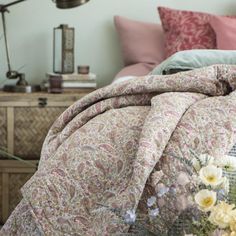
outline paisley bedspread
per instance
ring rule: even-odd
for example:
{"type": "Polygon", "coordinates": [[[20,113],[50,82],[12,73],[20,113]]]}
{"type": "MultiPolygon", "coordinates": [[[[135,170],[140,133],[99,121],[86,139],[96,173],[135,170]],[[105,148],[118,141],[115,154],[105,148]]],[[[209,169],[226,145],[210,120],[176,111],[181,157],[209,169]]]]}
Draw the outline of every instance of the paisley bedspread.
{"type": "MultiPolygon", "coordinates": [[[[63,113],[51,128],[44,143],[39,168],[33,177],[22,188],[23,199],[14,211],[1,231],[0,235],[59,235],[80,235],[84,236],[111,235],[118,235],[129,232],[129,227],[122,219],[121,215],[130,209],[145,211],[145,201],[153,192],[152,176],[155,171],[161,169],[164,174],[159,180],[171,183],[177,178],[177,174],[185,169],[176,156],[191,160],[192,156],[191,149],[200,154],[205,153],[215,156],[219,156],[228,152],[236,142],[236,66],[217,65],[191,71],[165,76],[148,76],[109,86],[98,90],[78,101],[63,113]]],[[[158,203],[163,220],[159,225],[160,232],[165,232],[181,210],[180,198],[189,194],[183,187],[171,200],[167,196],[158,203]]]]}

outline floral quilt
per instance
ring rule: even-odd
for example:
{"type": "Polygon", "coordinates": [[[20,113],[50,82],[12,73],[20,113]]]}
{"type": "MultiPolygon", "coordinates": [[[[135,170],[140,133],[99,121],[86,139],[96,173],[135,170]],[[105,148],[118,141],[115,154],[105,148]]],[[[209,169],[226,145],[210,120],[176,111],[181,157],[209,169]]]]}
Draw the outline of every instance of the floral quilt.
{"type": "Polygon", "coordinates": [[[188,198],[189,192],[184,185],[179,183],[180,173],[188,174],[187,170],[177,156],[191,161],[193,157],[192,150],[199,154],[208,154],[219,158],[230,150],[236,142],[236,66],[216,65],[191,71],[165,76],[148,76],[113,85],[100,89],[81,99],[64,112],[52,126],[44,143],[40,163],[38,170],[22,189],[23,199],[14,211],[0,232],[3,236],[12,235],[70,235],[93,236],[120,235],[130,232],[130,226],[127,222],[132,214],[127,215],[127,211],[141,214],[147,212],[147,202],[157,189],[162,187],[156,200],[161,217],[159,224],[154,229],[165,234],[176,218],[186,206],[184,199],[188,198]],[[176,192],[171,195],[164,193],[165,188],[170,188],[176,183],[176,192]]]}

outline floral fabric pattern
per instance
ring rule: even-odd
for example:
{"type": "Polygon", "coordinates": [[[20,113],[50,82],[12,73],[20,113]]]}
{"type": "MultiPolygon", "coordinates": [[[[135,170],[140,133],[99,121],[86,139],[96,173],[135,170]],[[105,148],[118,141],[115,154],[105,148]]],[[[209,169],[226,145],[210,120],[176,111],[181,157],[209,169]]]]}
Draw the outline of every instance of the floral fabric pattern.
{"type": "MultiPolygon", "coordinates": [[[[25,185],[22,189],[23,200],[15,210],[1,231],[0,235],[80,235],[84,236],[111,235],[116,235],[129,232],[129,227],[116,212],[124,213],[128,210],[136,210],[143,213],[148,209],[140,203],[151,197],[153,190],[152,181],[162,184],[163,179],[170,183],[184,176],[191,178],[180,162],[172,156],[179,156],[191,160],[192,156],[190,149],[198,153],[207,153],[214,156],[218,156],[229,152],[236,141],[236,66],[219,65],[166,76],[151,76],[141,77],[134,80],[112,85],[96,91],[78,101],[64,112],[52,126],[44,143],[39,168],[35,174],[25,185]],[[161,169],[162,175],[154,174],[161,169]]],[[[184,198],[188,198],[189,190],[179,184],[175,199],[170,199],[167,195],[158,202],[162,219],[159,226],[159,232],[166,232],[171,224],[184,208],[181,204],[184,198]],[[173,208],[171,215],[167,208],[173,208]],[[166,225],[164,219],[170,223],[166,225]]]]}
{"type": "Polygon", "coordinates": [[[216,36],[213,29],[210,25],[210,14],[202,13],[198,12],[188,11],[174,10],[169,8],[163,7],[159,7],[158,9],[160,16],[165,35],[165,41],[166,57],[168,57],[179,51],[185,50],[196,49],[216,49],[216,36]]]}

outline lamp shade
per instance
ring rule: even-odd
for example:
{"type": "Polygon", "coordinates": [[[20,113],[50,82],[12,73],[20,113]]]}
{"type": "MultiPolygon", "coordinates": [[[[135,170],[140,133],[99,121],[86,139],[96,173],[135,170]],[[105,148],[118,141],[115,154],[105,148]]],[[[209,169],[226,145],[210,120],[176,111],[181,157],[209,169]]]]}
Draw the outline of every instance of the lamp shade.
{"type": "Polygon", "coordinates": [[[84,4],[88,2],[90,0],[54,0],[54,1],[56,4],[57,8],[63,9],[67,9],[76,7],[84,4]]]}

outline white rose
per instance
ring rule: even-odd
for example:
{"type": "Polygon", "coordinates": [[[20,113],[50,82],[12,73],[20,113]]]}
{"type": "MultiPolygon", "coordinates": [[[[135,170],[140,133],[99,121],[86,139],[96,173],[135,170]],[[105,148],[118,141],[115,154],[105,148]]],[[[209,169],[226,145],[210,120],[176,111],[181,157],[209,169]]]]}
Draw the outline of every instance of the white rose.
{"type": "Polygon", "coordinates": [[[222,174],[222,169],[212,165],[208,165],[208,166],[201,168],[199,172],[199,176],[202,182],[207,186],[217,187],[218,186],[221,184],[222,184],[223,179],[222,174]]]}
{"type": "Polygon", "coordinates": [[[217,199],[217,195],[216,192],[208,190],[209,189],[203,189],[205,190],[200,190],[195,196],[195,201],[198,205],[199,209],[205,212],[206,212],[210,211],[215,204],[217,199]]]}

